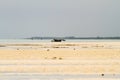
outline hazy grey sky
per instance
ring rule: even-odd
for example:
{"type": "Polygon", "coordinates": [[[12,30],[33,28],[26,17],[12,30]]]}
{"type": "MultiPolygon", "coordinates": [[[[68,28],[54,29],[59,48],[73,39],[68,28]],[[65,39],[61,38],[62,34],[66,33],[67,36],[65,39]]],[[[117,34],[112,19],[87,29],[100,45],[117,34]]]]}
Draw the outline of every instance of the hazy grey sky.
{"type": "Polygon", "coordinates": [[[0,38],[19,38],[23,37],[40,36],[120,36],[120,0],[0,0],[0,38]]]}

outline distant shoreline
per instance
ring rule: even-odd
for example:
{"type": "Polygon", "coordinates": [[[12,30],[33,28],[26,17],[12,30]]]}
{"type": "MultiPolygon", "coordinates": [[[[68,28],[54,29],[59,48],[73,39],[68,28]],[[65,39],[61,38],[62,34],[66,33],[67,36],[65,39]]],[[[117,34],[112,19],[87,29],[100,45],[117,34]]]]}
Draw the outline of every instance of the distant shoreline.
{"type": "Polygon", "coordinates": [[[100,39],[98,40],[103,39],[120,39],[120,37],[32,37],[28,38],[23,38],[26,39],[100,39]]]}

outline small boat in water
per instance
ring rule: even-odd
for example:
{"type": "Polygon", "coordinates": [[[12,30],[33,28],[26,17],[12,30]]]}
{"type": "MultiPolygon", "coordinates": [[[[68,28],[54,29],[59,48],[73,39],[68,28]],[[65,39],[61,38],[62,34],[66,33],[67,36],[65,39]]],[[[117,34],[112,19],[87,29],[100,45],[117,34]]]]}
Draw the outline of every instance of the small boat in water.
{"type": "Polygon", "coordinates": [[[66,40],[63,39],[55,39],[51,40],[51,42],[61,42],[66,40]]]}

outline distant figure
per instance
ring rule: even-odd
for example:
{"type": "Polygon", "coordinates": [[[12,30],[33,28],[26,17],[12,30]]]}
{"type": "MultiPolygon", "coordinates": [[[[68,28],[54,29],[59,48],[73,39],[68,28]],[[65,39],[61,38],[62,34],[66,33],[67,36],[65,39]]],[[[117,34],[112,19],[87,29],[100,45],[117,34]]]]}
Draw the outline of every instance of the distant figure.
{"type": "Polygon", "coordinates": [[[51,42],[61,42],[66,40],[63,39],[55,39],[51,40],[51,42]]]}
{"type": "Polygon", "coordinates": [[[101,74],[101,76],[104,76],[104,74],[101,74]]]}

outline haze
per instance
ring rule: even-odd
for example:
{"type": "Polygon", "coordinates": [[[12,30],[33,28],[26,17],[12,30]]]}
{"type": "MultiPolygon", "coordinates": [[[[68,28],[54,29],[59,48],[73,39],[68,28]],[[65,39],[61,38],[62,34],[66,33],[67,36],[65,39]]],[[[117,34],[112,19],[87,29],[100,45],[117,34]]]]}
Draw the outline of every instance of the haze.
{"type": "Polygon", "coordinates": [[[120,36],[120,0],[0,0],[0,38],[20,38],[24,37],[41,36],[78,36],[82,37],[93,36],[120,36]]]}

